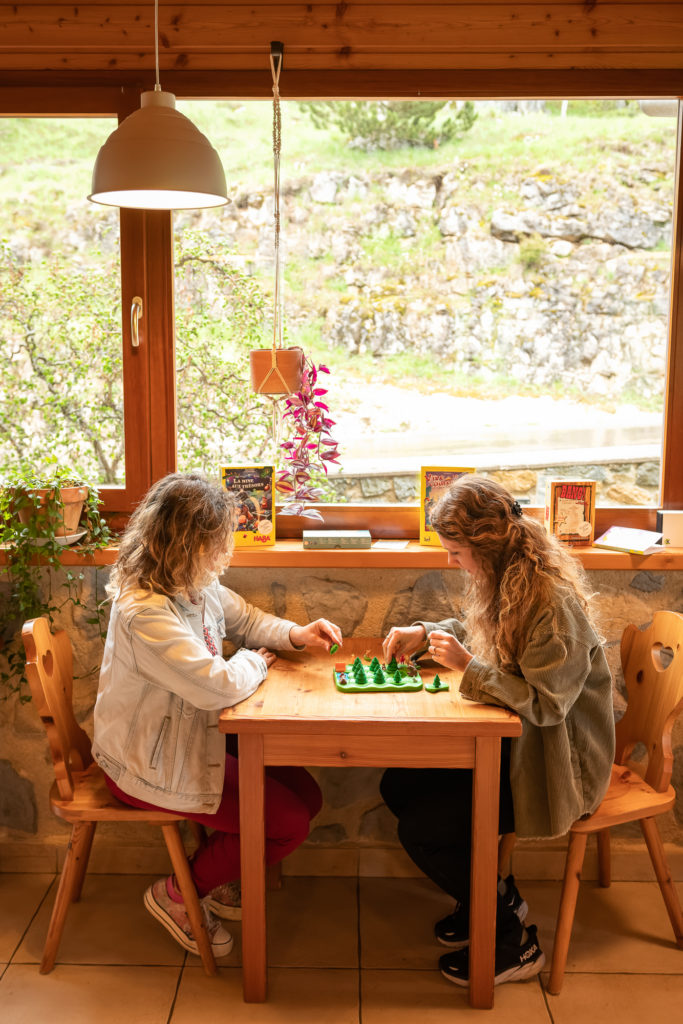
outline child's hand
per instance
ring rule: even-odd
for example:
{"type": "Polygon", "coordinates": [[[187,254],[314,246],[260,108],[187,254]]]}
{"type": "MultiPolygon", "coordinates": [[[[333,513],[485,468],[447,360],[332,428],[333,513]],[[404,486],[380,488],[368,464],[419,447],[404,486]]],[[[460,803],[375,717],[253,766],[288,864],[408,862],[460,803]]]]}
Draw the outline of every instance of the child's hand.
{"type": "Polygon", "coordinates": [[[307,646],[320,646],[329,651],[333,644],[342,645],[342,634],[339,627],[326,619],[320,618],[304,626],[292,626],[289,637],[294,647],[307,646]]]}
{"type": "Polygon", "coordinates": [[[432,658],[438,663],[448,668],[460,671],[464,670],[472,659],[473,655],[451,634],[440,630],[434,630],[428,634],[429,646],[428,651],[432,658]]]}
{"type": "Polygon", "coordinates": [[[275,653],[263,647],[257,649],[253,649],[256,653],[260,655],[265,661],[268,668],[273,664],[277,657],[275,653]]]}
{"type": "Polygon", "coordinates": [[[421,625],[405,627],[395,627],[390,630],[383,643],[383,656],[386,664],[390,661],[393,656],[408,657],[424,645],[426,637],[425,628],[421,625]]]}

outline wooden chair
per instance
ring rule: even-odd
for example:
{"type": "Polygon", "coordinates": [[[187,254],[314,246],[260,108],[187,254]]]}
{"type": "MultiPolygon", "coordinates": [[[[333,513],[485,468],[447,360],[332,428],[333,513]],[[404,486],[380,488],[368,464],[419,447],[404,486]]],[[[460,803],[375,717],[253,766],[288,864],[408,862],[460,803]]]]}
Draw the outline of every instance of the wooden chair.
{"type": "MultiPolygon", "coordinates": [[[[70,903],[80,897],[97,822],[132,822],[161,827],[206,973],[215,974],[216,966],[180,833],[179,822],[186,820],[179,814],[133,808],[117,801],[106,785],[103,772],[92,758],[90,740],[74,719],[72,703],[72,652],[70,640],[64,630],[52,634],[46,617],[25,622],[22,635],[27,657],[26,671],[34,703],[47,732],[56,778],[49,795],[53,812],[73,826],[40,966],[40,973],[48,973],[53,968],[70,903]]],[[[201,834],[193,830],[196,837],[201,840],[201,834]]]]}
{"type": "Polygon", "coordinates": [[[516,842],[516,832],[502,834],[499,839],[498,852],[498,865],[497,870],[499,875],[503,877],[510,873],[512,853],[516,842]]]}
{"type": "Polygon", "coordinates": [[[588,818],[577,821],[571,828],[548,989],[551,994],[559,994],[562,985],[588,834],[597,834],[599,881],[604,888],[610,885],[610,827],[624,822],[639,821],[673,929],[677,945],[683,949],[683,916],[677,893],[669,872],[660,835],[654,817],[673,808],[676,793],[670,784],[673,762],[671,735],[674,722],[683,705],[683,615],[669,611],[658,611],[648,629],[641,631],[631,624],[625,628],[621,643],[621,659],[628,695],[627,711],[616,726],[616,758],[608,791],[597,811],[588,818]],[[627,763],[637,743],[644,743],[648,753],[647,767],[643,775],[633,766],[627,763]]]}

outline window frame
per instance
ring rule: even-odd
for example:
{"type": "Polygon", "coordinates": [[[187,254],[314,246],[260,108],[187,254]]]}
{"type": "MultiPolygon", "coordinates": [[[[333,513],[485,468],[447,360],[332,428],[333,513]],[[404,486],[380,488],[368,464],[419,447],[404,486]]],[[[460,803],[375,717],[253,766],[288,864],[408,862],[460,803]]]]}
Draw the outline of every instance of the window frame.
{"type": "MultiPolygon", "coordinates": [[[[172,280],[169,297],[165,266],[173,261],[172,221],[169,214],[152,211],[121,210],[119,220],[122,314],[122,376],[123,380],[125,485],[105,485],[100,488],[103,507],[115,528],[122,524],[154,480],[175,468],[175,375],[172,280]],[[140,346],[134,349],[131,337],[130,306],[134,295],[143,297],[143,315],[140,322],[140,346]]],[[[116,117],[119,123],[139,106],[139,90],[107,88],[50,89],[39,87],[8,90],[0,86],[0,117],[116,117]]]]}
{"type": "MultiPolygon", "coordinates": [[[[120,210],[120,226],[125,463],[126,485],[100,489],[105,509],[115,527],[122,524],[152,482],[177,468],[176,435],[173,224],[171,212],[120,210]],[[133,295],[143,297],[140,348],[132,348],[129,311],[133,295]]],[[[348,72],[289,71],[290,98],[500,98],[626,98],[634,95],[634,83],[639,98],[667,96],[680,99],[670,73],[654,71],[636,73],[622,70],[507,72],[469,71],[460,73],[397,71],[369,76],[368,72],[348,72]]],[[[598,532],[617,517],[626,524],[654,530],[657,508],[683,508],[683,304],[680,285],[683,279],[682,114],[679,103],[675,175],[669,321],[661,466],[660,499],[658,506],[601,507],[595,512],[598,532]]],[[[6,85],[6,75],[0,79],[0,116],[61,117],[116,116],[119,122],[139,106],[139,96],[145,87],[137,82],[113,82],[110,74],[90,75],[88,83],[64,84],[52,82],[25,84],[6,85]]],[[[249,72],[186,73],[166,72],[164,87],[182,99],[269,99],[269,82],[249,72]]],[[[414,505],[324,504],[325,522],[329,528],[369,528],[373,534],[389,537],[417,537],[419,509],[414,505]]],[[[278,537],[299,537],[307,520],[290,517],[278,522],[278,537]]]]}

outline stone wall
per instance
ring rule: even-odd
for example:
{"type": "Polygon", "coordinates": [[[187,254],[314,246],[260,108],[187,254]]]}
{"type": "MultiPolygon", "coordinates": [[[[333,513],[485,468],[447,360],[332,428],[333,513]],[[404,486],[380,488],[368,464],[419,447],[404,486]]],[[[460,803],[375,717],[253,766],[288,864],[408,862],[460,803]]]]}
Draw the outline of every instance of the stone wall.
{"type": "MultiPolygon", "coordinates": [[[[508,468],[496,465],[484,465],[480,459],[477,471],[498,481],[524,504],[543,507],[545,499],[545,480],[552,479],[581,480],[586,479],[596,480],[596,498],[598,505],[639,505],[654,506],[659,500],[660,476],[660,460],[644,457],[579,464],[560,463],[538,467],[529,465],[524,468],[508,468]]],[[[369,472],[364,474],[341,473],[328,476],[328,483],[342,501],[360,504],[394,503],[401,504],[419,502],[420,482],[418,472],[369,472]]]]}
{"type": "MultiPolygon", "coordinates": [[[[320,319],[324,346],[379,357],[405,352],[438,358],[448,372],[486,379],[500,375],[545,390],[559,382],[585,396],[616,396],[625,389],[650,398],[661,398],[666,353],[672,219],[671,151],[651,141],[633,147],[605,144],[605,157],[591,169],[578,169],[554,160],[545,166],[499,166],[483,172],[474,159],[427,169],[418,167],[348,173],[326,170],[309,177],[289,178],[282,204],[286,235],[286,264],[297,283],[287,294],[287,319],[291,335],[320,319]]],[[[272,199],[266,192],[244,192],[225,210],[222,231],[238,253],[252,253],[252,268],[266,266],[272,250],[272,199]]],[[[203,225],[206,214],[185,214],[179,224],[203,225]]]]}
{"type": "MultiPolygon", "coordinates": [[[[437,619],[458,612],[465,586],[464,574],[458,571],[331,569],[280,570],[230,569],[225,581],[250,601],[270,611],[302,622],[323,615],[338,621],[346,635],[383,635],[391,625],[410,621],[421,616],[437,619]]],[[[49,812],[48,793],[53,776],[45,736],[32,705],[9,700],[0,706],[0,870],[53,870],[63,856],[69,829],[49,812]]],[[[397,844],[394,823],[378,795],[379,769],[314,769],[323,789],[326,801],[306,844],[289,859],[285,871],[321,873],[393,873],[410,869],[397,844]]],[[[619,668],[619,639],[626,623],[647,624],[657,608],[683,611],[683,572],[621,571],[591,572],[591,582],[599,593],[598,601],[608,658],[615,677],[615,708],[618,716],[624,708],[623,682],[619,668]]],[[[93,870],[164,871],[167,858],[156,830],[103,826],[98,832],[92,862],[93,870]]],[[[78,720],[90,734],[101,646],[92,626],[85,623],[82,609],[66,609],[63,625],[69,630],[75,649],[74,703],[78,720]]],[[[665,840],[673,851],[672,870],[683,868],[683,719],[673,734],[676,753],[674,780],[680,794],[674,811],[660,820],[665,840]]],[[[619,830],[616,845],[626,866],[642,861],[644,846],[637,827],[625,826],[619,830]]],[[[556,841],[547,848],[548,857],[529,870],[535,877],[558,874],[562,861],[556,841]]],[[[92,592],[94,570],[86,572],[85,593],[92,592]]]]}

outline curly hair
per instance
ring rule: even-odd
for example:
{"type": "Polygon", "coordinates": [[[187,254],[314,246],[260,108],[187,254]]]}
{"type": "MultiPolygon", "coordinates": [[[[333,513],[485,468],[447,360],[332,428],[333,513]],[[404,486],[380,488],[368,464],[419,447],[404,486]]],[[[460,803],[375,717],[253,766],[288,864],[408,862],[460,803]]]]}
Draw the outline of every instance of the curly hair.
{"type": "Polygon", "coordinates": [[[594,624],[590,608],[592,594],[581,565],[555,538],[547,534],[542,524],[523,514],[520,506],[506,489],[495,481],[474,475],[464,475],[454,482],[440,500],[431,517],[433,527],[439,535],[471,549],[480,571],[472,580],[468,594],[467,627],[468,638],[479,653],[508,670],[517,670],[532,618],[542,605],[556,608],[559,588],[576,596],[590,622],[594,624]]]}
{"type": "Polygon", "coordinates": [[[223,552],[227,555],[231,552],[235,512],[235,501],[225,489],[197,474],[174,473],[163,478],[152,486],[133,513],[120,545],[119,554],[107,585],[107,592],[113,597],[122,585],[132,582],[140,588],[171,596],[181,593],[193,594],[206,585],[215,574],[206,568],[206,553],[223,552]]]}

